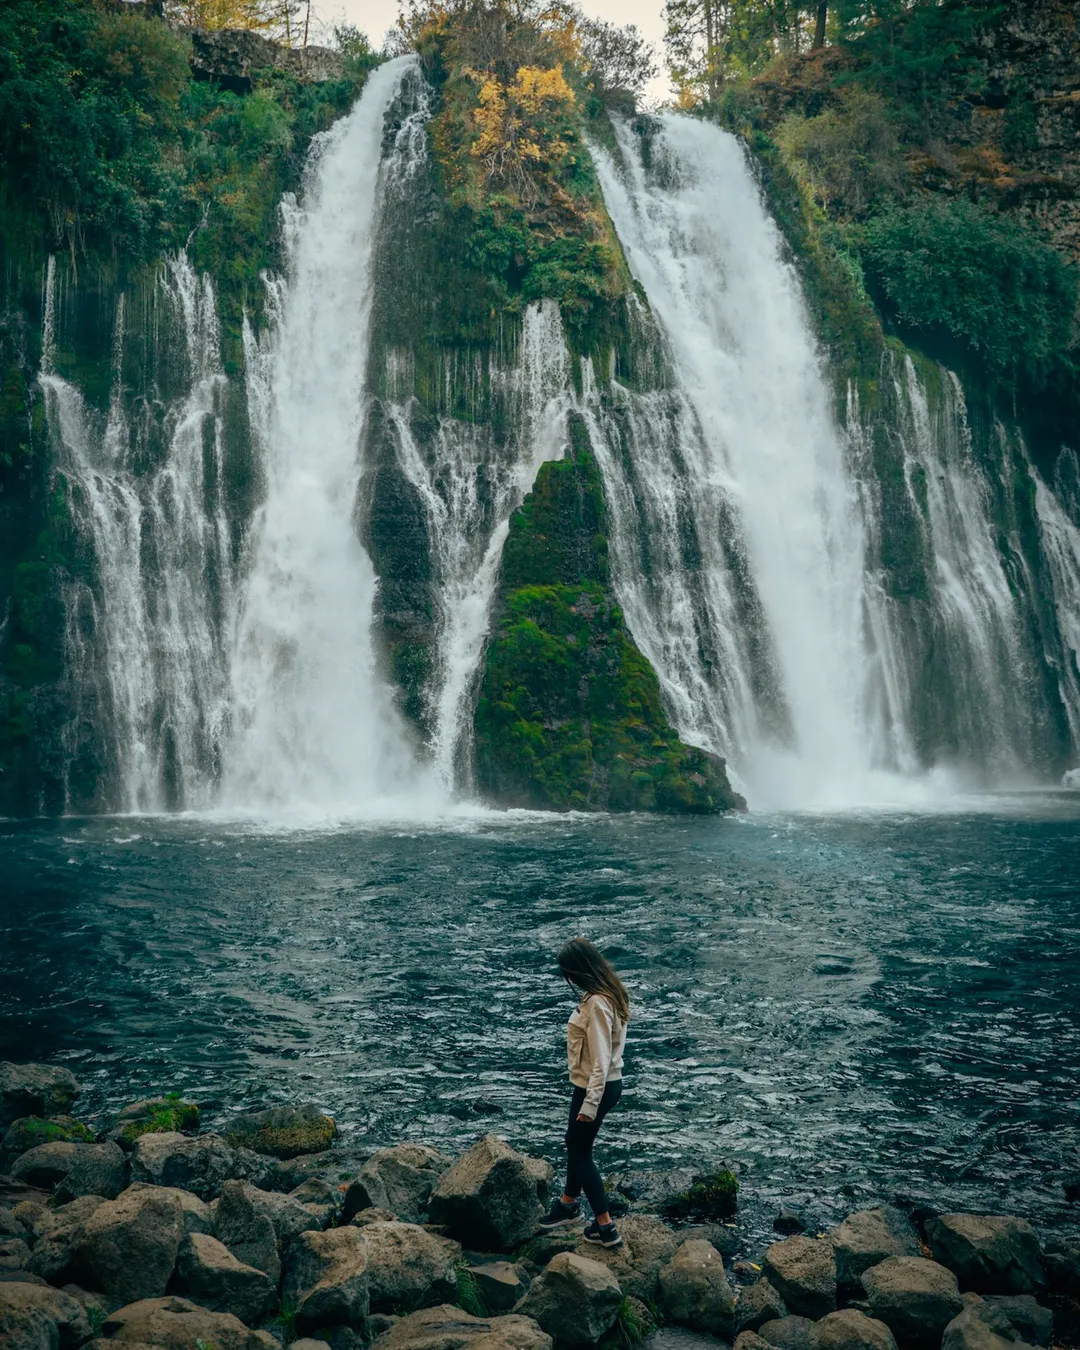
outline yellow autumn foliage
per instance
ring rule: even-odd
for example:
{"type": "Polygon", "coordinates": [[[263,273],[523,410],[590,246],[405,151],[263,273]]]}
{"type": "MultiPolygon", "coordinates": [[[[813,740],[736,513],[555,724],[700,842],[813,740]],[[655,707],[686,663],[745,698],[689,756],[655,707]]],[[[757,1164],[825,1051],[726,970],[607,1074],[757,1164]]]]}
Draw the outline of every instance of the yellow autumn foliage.
{"type": "Polygon", "coordinates": [[[498,179],[515,188],[526,202],[533,203],[543,194],[535,172],[559,164],[571,146],[561,133],[561,126],[574,108],[576,96],[566,80],[561,66],[546,68],[521,65],[510,83],[503,83],[493,72],[467,72],[479,85],[473,119],[476,135],[469,152],[483,167],[485,179],[498,179]]]}

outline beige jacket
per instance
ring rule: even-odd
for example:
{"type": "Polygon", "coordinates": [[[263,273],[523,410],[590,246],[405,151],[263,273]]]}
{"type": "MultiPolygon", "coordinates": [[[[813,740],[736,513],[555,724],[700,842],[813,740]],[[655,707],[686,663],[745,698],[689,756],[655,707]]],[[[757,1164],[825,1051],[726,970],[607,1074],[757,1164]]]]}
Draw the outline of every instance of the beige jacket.
{"type": "Polygon", "coordinates": [[[626,1037],[626,1024],[620,1021],[609,998],[603,995],[586,995],[567,1023],[567,1055],[570,1082],[587,1090],[580,1114],[591,1120],[595,1118],[606,1083],[622,1078],[623,1056],[626,1037]]]}

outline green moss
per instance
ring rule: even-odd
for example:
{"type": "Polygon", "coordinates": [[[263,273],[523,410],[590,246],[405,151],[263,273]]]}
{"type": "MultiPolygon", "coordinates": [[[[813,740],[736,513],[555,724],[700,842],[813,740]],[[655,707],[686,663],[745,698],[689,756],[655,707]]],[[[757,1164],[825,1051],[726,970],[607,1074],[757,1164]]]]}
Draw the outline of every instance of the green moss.
{"type": "Polygon", "coordinates": [[[3,1151],[10,1156],[16,1156],[32,1148],[43,1144],[57,1142],[92,1142],[94,1138],[93,1132],[87,1126],[71,1117],[63,1116],[46,1119],[31,1117],[21,1118],[11,1124],[3,1138],[3,1151]]]}
{"type": "Polygon", "coordinates": [[[129,1146],[145,1134],[175,1132],[193,1134],[199,1129],[200,1113],[197,1104],[183,1100],[178,1093],[170,1093],[163,1097],[142,1103],[142,1112],[138,1117],[124,1121],[120,1129],[118,1142],[129,1146]]]}
{"type": "Polygon", "coordinates": [[[486,1317],[490,1314],[476,1279],[463,1260],[455,1263],[454,1272],[456,1290],[455,1301],[458,1306],[471,1315],[479,1317],[486,1317]]]}
{"type": "Polygon", "coordinates": [[[725,1220],[733,1217],[737,1209],[738,1179],[729,1169],[719,1169],[715,1172],[697,1177],[689,1188],[671,1199],[665,1209],[666,1217],[681,1219],[691,1218],[700,1221],[710,1221],[725,1220]]]}
{"type": "Polygon", "coordinates": [[[635,1297],[625,1297],[620,1305],[615,1322],[598,1343],[600,1350],[627,1350],[631,1347],[639,1345],[657,1330],[662,1320],[658,1309],[635,1297]]]}

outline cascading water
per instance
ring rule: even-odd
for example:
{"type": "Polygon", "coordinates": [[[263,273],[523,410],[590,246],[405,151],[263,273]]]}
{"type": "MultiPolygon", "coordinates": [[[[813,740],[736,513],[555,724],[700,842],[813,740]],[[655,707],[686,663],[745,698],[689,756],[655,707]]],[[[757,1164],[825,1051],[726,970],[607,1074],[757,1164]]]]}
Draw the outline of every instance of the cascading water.
{"type": "Polygon", "coordinates": [[[201,806],[211,800],[228,709],[222,628],[231,603],[232,565],[224,500],[221,401],[225,380],[220,363],[214,294],[209,278],[198,279],[183,253],[166,262],[159,285],[167,322],[181,328],[187,371],[187,393],[169,407],[161,433],[167,449],[159,463],[148,471],[136,470],[145,452],[142,426],[132,424],[125,409],[122,373],[124,306],[122,297],[116,314],[113,388],[107,415],[98,414],[54,368],[55,265],[48,264],[41,384],[60,469],[67,478],[73,518],[93,550],[93,580],[69,596],[69,647],[76,739],[83,719],[107,731],[105,753],[111,790],[105,805],[129,811],[201,806]]]}
{"type": "MultiPolygon", "coordinates": [[[[1031,467],[1030,472],[1035,484],[1035,507],[1041,526],[1042,545],[1052,583],[1054,606],[1062,643],[1061,655],[1055,662],[1061,698],[1068,720],[1074,746],[1078,752],[1076,769],[1080,769],[1080,527],[1066,512],[1057,497],[1031,467]]],[[[1080,462],[1074,450],[1065,450],[1059,462],[1058,475],[1065,496],[1067,474],[1080,487],[1080,462]]]]}
{"type": "Polygon", "coordinates": [[[355,814],[400,809],[401,794],[423,795],[408,738],[377,667],[371,627],[377,577],[358,536],[355,511],[359,481],[372,292],[372,250],[379,207],[387,178],[410,170],[424,109],[405,119],[386,158],[382,142],[387,113],[405,81],[420,79],[414,57],[401,57],[373,71],[355,108],[319,139],[310,156],[303,204],[285,203],[287,275],[268,281],[272,328],[263,341],[247,340],[247,374],[254,435],[261,452],[266,491],[251,531],[245,583],[238,611],[232,673],[233,731],[226,760],[223,800],[228,807],[355,814]]]}

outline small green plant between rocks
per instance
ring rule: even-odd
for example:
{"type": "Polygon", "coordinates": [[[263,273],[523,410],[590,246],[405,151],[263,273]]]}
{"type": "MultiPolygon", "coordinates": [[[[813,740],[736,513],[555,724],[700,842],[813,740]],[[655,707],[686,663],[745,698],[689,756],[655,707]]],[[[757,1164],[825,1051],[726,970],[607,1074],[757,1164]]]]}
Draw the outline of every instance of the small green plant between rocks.
{"type": "Polygon", "coordinates": [[[471,1315],[479,1317],[488,1317],[489,1310],[474,1276],[463,1260],[455,1264],[456,1304],[471,1315]]]}

